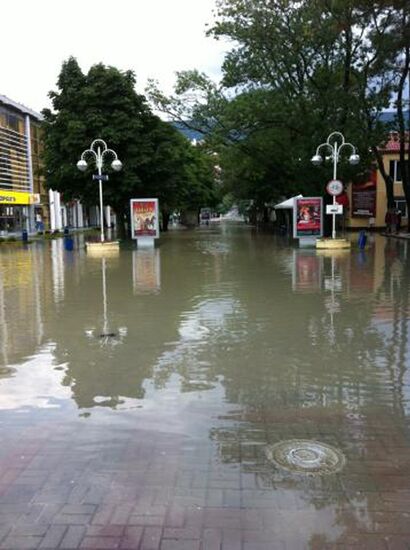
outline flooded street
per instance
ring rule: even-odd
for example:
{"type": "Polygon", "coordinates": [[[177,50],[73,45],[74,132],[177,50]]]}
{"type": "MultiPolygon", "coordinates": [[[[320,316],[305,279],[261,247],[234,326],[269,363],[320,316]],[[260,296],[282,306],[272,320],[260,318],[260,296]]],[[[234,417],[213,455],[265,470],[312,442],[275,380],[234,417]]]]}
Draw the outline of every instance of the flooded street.
{"type": "Polygon", "coordinates": [[[97,258],[86,256],[82,236],[76,237],[74,251],[65,251],[63,239],[33,243],[26,248],[7,246],[0,247],[0,549],[38,548],[122,548],[152,550],[234,550],[360,548],[381,549],[410,547],[410,407],[409,342],[410,242],[371,235],[368,249],[336,252],[296,249],[289,242],[239,225],[228,224],[189,231],[174,230],[162,237],[156,250],[123,249],[117,257],[97,258]]]}

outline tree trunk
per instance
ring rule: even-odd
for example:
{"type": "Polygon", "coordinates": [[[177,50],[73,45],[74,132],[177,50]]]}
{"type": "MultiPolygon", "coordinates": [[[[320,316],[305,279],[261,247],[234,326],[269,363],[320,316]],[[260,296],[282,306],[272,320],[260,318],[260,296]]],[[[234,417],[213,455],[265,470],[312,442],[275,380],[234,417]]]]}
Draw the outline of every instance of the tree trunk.
{"type": "Polygon", "coordinates": [[[162,231],[164,232],[168,231],[169,221],[170,217],[170,213],[169,211],[164,209],[164,210],[161,211],[162,215],[162,231]]]}
{"type": "MultiPolygon", "coordinates": [[[[399,128],[400,158],[399,162],[400,164],[403,190],[405,195],[408,213],[410,213],[410,172],[408,163],[406,161],[406,142],[408,139],[406,132],[403,108],[403,98],[404,88],[407,81],[407,77],[409,73],[410,61],[410,46],[405,46],[405,53],[402,71],[399,83],[397,99],[397,113],[399,128]]],[[[403,28],[405,28],[406,18],[405,14],[403,14],[403,28]]],[[[410,215],[408,215],[408,230],[410,233],[410,215]]]]}
{"type": "Polygon", "coordinates": [[[394,194],[394,184],[393,179],[390,175],[386,173],[383,160],[383,157],[379,150],[376,146],[372,146],[372,151],[375,157],[377,162],[378,168],[382,176],[385,183],[386,190],[387,204],[387,209],[393,208],[395,207],[394,194]]]}
{"type": "Polygon", "coordinates": [[[128,237],[127,232],[126,223],[127,219],[125,214],[125,210],[122,206],[118,206],[115,210],[117,215],[117,232],[119,239],[124,239],[128,237]]]}

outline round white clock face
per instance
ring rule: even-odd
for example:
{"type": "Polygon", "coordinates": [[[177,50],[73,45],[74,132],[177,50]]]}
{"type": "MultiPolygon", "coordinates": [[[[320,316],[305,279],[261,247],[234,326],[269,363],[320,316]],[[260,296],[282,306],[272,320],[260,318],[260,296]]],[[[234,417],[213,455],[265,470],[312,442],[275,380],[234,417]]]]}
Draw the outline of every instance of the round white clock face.
{"type": "Polygon", "coordinates": [[[327,191],[330,195],[335,196],[339,195],[343,192],[344,188],[343,183],[339,180],[332,180],[327,184],[326,189],[327,191]]]}

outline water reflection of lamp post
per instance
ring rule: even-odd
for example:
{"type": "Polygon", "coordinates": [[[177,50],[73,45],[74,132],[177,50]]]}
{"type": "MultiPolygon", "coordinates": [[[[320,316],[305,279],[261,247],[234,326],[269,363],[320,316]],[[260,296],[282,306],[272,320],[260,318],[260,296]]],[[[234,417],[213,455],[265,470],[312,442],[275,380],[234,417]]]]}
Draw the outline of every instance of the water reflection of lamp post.
{"type": "Polygon", "coordinates": [[[85,331],[87,336],[91,338],[97,337],[103,345],[110,343],[114,345],[121,343],[123,338],[127,335],[127,327],[118,327],[118,333],[114,332],[109,328],[108,313],[107,284],[106,286],[106,259],[104,256],[101,260],[102,284],[103,310],[103,327],[102,332],[95,334],[95,329],[87,330],[85,331]]]}
{"type": "MultiPolygon", "coordinates": [[[[352,152],[349,158],[349,163],[352,165],[356,165],[359,163],[360,159],[355,147],[351,143],[345,142],[344,136],[339,132],[333,132],[328,137],[326,141],[317,147],[315,155],[312,157],[311,162],[316,166],[320,165],[323,161],[323,157],[319,154],[321,149],[327,149],[330,153],[330,159],[333,160],[333,181],[337,181],[337,165],[340,158],[341,150],[345,147],[349,147],[352,152]]],[[[336,233],[335,212],[333,212],[332,217],[333,218],[332,225],[332,239],[336,239],[336,233]]],[[[333,205],[336,206],[336,196],[334,193],[333,198],[333,205]]]]}
{"type": "Polygon", "coordinates": [[[108,181],[108,176],[102,174],[104,159],[107,155],[112,155],[114,159],[111,164],[114,171],[120,171],[122,168],[122,164],[114,150],[108,148],[104,140],[100,139],[96,139],[91,143],[90,148],[83,152],[80,159],[77,163],[77,167],[79,170],[84,172],[87,168],[87,162],[84,158],[88,155],[93,155],[98,172],[98,176],[92,179],[98,179],[99,183],[100,220],[101,236],[101,243],[104,243],[104,232],[103,209],[103,200],[102,183],[103,179],[108,181]]]}
{"type": "Polygon", "coordinates": [[[102,257],[102,277],[103,299],[103,331],[101,337],[106,339],[110,337],[114,336],[114,333],[109,333],[108,328],[107,302],[106,279],[106,259],[102,257]]]}
{"type": "Polygon", "coordinates": [[[335,295],[335,291],[340,291],[342,287],[341,277],[336,277],[335,270],[336,259],[332,254],[331,261],[331,278],[325,278],[325,289],[330,291],[330,300],[325,300],[325,306],[330,316],[330,341],[333,346],[336,342],[336,337],[334,325],[334,314],[340,312],[340,305],[335,295]]]}

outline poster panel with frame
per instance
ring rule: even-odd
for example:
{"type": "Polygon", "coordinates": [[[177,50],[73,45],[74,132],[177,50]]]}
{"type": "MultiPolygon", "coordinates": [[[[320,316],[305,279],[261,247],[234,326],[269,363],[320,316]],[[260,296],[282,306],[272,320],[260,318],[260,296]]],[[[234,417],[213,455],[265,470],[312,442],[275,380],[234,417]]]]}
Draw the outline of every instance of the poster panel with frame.
{"type": "Polygon", "coordinates": [[[304,238],[302,237],[319,238],[323,236],[323,202],[322,197],[306,197],[302,198],[294,198],[293,223],[293,234],[294,238],[304,238]]]}
{"type": "Polygon", "coordinates": [[[130,199],[131,221],[131,236],[133,239],[154,238],[159,238],[159,214],[158,199],[154,198],[142,199],[130,199]]]}

